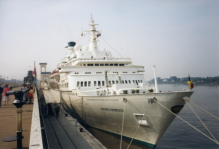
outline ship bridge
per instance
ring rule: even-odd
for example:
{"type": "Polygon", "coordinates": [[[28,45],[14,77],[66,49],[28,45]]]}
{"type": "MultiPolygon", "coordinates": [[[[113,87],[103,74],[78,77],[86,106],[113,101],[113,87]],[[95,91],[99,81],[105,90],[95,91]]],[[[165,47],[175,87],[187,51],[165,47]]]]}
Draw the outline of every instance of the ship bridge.
{"type": "Polygon", "coordinates": [[[131,58],[117,58],[113,57],[110,51],[106,51],[103,47],[102,51],[98,50],[97,40],[100,36],[100,32],[96,30],[94,22],[91,17],[91,28],[88,32],[91,34],[89,46],[83,46],[79,45],[74,42],[69,42],[67,47],[67,54],[56,67],[59,73],[51,74],[55,84],[58,79],[58,82],[59,89],[67,91],[77,90],[84,93],[86,95],[117,95],[129,93],[133,94],[146,93],[144,74],[141,72],[144,72],[144,66],[132,65],[132,61],[131,58]],[[60,78],[57,77],[59,74],[60,78]]]}

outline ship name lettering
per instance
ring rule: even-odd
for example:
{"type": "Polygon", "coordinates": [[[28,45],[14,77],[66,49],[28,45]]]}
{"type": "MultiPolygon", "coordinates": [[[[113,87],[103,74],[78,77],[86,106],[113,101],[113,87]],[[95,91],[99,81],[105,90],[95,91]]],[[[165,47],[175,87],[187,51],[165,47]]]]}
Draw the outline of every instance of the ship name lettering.
{"type": "Polygon", "coordinates": [[[106,111],[121,112],[123,112],[123,109],[117,109],[105,108],[101,108],[101,110],[106,111]]]}

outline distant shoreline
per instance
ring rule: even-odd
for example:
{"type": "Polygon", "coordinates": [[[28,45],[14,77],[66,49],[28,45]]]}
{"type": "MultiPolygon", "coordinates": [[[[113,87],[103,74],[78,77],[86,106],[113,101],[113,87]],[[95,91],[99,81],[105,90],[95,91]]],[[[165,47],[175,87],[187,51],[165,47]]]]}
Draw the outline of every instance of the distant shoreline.
{"type": "MultiPolygon", "coordinates": [[[[197,82],[193,83],[194,85],[195,86],[214,86],[219,85],[219,84],[215,84],[214,82],[197,82]]],[[[187,83],[183,82],[158,82],[158,84],[175,84],[188,85],[187,83]]],[[[154,84],[152,83],[150,82],[150,84],[154,84]]]]}

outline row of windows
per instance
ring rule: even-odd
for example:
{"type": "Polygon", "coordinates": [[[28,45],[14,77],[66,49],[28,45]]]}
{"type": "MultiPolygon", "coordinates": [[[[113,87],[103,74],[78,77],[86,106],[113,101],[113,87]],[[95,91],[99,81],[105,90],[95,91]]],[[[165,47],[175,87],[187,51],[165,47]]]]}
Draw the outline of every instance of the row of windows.
{"type": "MultiPolygon", "coordinates": [[[[85,72],[85,74],[91,74],[91,72],[85,72]]],[[[102,72],[96,72],[96,74],[102,74],[102,72]]],[[[79,74],[79,72],[75,72],[75,74],[79,74]]],[[[117,72],[112,72],[115,73],[119,73],[117,72]]],[[[125,73],[129,73],[127,72],[122,72],[125,73]]],[[[134,73],[136,72],[131,72],[134,73]]]]}
{"type": "Polygon", "coordinates": [[[112,64],[108,63],[102,64],[103,63],[99,64],[95,64],[89,63],[87,64],[81,64],[81,66],[125,66],[125,64],[112,64]]]}
{"type": "MultiPolygon", "coordinates": [[[[91,85],[91,81],[77,81],[77,87],[80,87],[78,86],[83,87],[90,87],[91,85]]],[[[130,80],[122,80],[122,82],[120,83],[125,84],[131,84],[133,82],[133,84],[137,84],[138,86],[138,83],[142,83],[144,81],[140,80],[132,80],[132,81],[130,80]]],[[[94,81],[93,84],[95,86],[105,86],[105,81],[94,81]]],[[[119,81],[117,80],[112,80],[108,81],[108,84],[111,85],[115,84],[119,84],[119,81]]]]}
{"type": "Polygon", "coordinates": [[[77,83],[77,87],[80,87],[78,86],[82,87],[86,87],[89,86],[87,87],[91,86],[91,81],[80,81],[82,82],[78,81],[77,83]]]}

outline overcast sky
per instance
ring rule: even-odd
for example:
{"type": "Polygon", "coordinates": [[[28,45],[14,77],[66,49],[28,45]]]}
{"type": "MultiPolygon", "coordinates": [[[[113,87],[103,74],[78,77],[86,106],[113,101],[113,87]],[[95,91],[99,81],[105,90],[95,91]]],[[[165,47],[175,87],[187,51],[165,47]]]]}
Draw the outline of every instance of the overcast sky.
{"type": "MultiPolygon", "coordinates": [[[[49,71],[55,70],[56,66],[65,55],[66,51],[65,47],[69,41],[75,41],[83,46],[87,46],[89,37],[88,34],[78,42],[82,30],[89,30],[90,15],[92,14],[95,22],[99,24],[96,29],[102,31],[102,37],[118,52],[124,57],[131,57],[133,64],[145,66],[145,80],[153,78],[152,66],[157,65],[157,77],[168,78],[171,76],[184,77],[190,73],[192,77],[196,77],[219,76],[219,0],[213,0],[147,0],[134,0],[130,1],[126,0],[107,0],[103,1],[87,0],[74,1],[56,0],[45,1],[33,0],[0,0],[0,75],[11,78],[22,79],[26,76],[28,70],[33,70],[35,60],[39,79],[40,73],[39,62],[48,62],[47,69],[49,71]]],[[[121,57],[101,38],[99,38],[99,49],[105,48],[107,51],[111,51],[114,57],[121,57]]]]}

